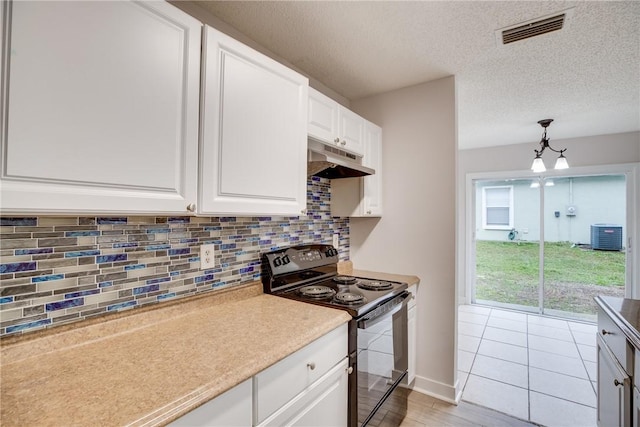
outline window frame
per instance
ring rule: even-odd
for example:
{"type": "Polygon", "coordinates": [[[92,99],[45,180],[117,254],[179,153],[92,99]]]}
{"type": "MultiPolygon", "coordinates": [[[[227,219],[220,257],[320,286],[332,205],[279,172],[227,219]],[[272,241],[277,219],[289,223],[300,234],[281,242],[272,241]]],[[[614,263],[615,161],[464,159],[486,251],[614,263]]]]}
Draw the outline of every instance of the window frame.
{"type": "Polygon", "coordinates": [[[482,187],[482,228],[488,230],[510,230],[514,228],[514,185],[504,185],[502,186],[488,186],[482,187]],[[507,225],[487,224],[487,208],[491,207],[507,207],[509,210],[509,224],[507,225]],[[509,206],[503,206],[495,205],[493,206],[487,206],[486,190],[501,189],[505,189],[509,189],[509,206]]]}

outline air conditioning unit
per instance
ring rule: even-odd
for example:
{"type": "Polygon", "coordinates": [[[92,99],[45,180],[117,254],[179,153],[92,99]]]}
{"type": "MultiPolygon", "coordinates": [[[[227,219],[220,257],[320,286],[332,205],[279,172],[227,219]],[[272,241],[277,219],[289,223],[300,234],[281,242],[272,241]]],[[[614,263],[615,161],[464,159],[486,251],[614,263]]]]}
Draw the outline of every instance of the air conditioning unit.
{"type": "Polygon", "coordinates": [[[591,245],[593,250],[601,250],[618,251],[622,250],[622,226],[609,224],[593,224],[591,227],[591,245]]]}

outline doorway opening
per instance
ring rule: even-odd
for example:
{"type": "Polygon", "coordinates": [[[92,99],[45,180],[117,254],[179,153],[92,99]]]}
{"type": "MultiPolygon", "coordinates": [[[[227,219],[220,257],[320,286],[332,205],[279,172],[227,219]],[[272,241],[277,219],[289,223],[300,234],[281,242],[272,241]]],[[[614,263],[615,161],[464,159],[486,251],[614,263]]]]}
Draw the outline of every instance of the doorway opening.
{"type": "Polygon", "coordinates": [[[627,183],[625,174],[602,174],[598,175],[473,180],[475,203],[475,275],[472,282],[471,302],[475,303],[572,319],[595,321],[596,309],[593,297],[597,295],[625,296],[625,285],[627,281],[626,247],[627,183]]]}

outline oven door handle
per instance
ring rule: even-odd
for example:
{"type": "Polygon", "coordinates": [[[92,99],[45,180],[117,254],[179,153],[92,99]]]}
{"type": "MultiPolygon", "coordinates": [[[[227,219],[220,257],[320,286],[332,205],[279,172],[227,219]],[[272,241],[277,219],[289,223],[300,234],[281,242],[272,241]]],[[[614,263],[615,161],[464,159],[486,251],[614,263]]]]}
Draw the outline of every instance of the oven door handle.
{"type": "Polygon", "coordinates": [[[365,329],[374,325],[380,322],[398,312],[406,303],[406,298],[411,295],[408,291],[395,298],[401,301],[396,302],[395,306],[391,309],[377,316],[371,317],[366,317],[358,321],[358,328],[365,329]]]}

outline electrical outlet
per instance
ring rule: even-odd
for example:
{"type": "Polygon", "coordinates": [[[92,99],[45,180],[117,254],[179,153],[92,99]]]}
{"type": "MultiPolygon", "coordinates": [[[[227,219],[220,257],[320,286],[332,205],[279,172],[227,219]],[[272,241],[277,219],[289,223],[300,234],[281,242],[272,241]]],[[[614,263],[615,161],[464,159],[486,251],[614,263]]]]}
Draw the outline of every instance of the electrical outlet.
{"type": "Polygon", "coordinates": [[[339,235],[340,234],[337,233],[333,234],[332,244],[334,248],[338,249],[339,247],[339,235]]]}
{"type": "Polygon", "coordinates": [[[200,247],[200,269],[207,269],[215,267],[215,244],[205,244],[200,247]]]}

